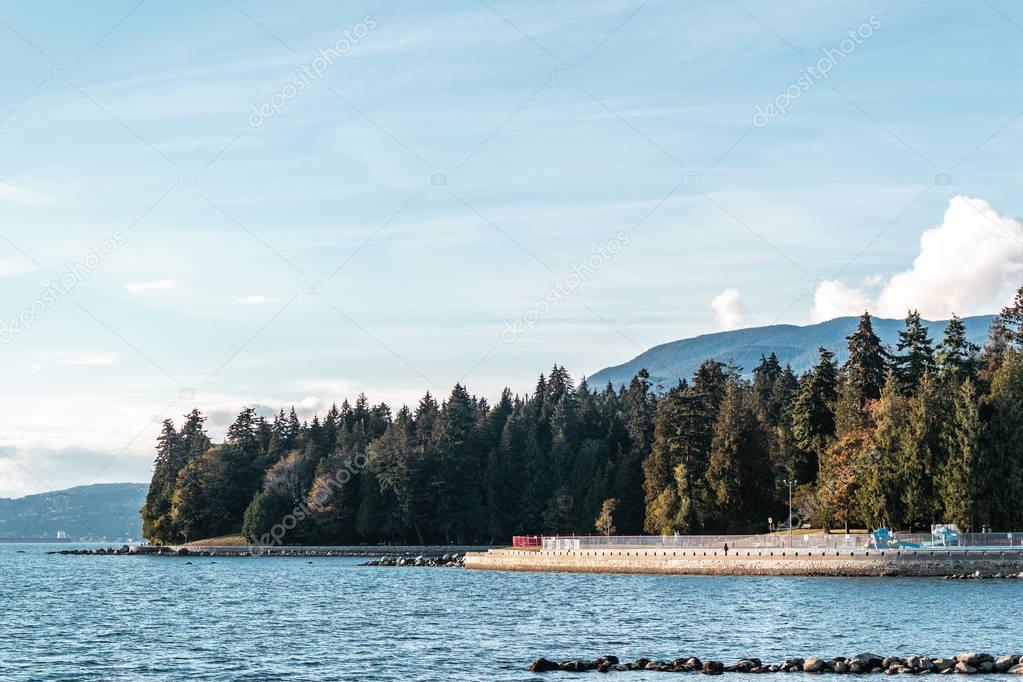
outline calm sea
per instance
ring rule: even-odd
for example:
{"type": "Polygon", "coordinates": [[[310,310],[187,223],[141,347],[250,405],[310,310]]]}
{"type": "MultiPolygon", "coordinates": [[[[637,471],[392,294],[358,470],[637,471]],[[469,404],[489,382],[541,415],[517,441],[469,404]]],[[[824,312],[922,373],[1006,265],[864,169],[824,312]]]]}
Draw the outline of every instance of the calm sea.
{"type": "MultiPolygon", "coordinates": [[[[570,674],[535,676],[525,671],[534,658],[594,657],[609,652],[625,658],[675,658],[686,654],[729,661],[747,655],[776,661],[792,655],[849,655],[868,650],[882,655],[947,654],[973,649],[999,654],[1023,651],[1023,581],[948,581],[925,579],[738,578],[489,573],[450,569],[360,567],[358,559],[97,557],[46,555],[54,546],[0,544],[0,680],[154,679],[192,680],[526,680],[576,678],[570,674]]],[[[664,679],[664,673],[617,673],[622,680],[664,679]]]]}

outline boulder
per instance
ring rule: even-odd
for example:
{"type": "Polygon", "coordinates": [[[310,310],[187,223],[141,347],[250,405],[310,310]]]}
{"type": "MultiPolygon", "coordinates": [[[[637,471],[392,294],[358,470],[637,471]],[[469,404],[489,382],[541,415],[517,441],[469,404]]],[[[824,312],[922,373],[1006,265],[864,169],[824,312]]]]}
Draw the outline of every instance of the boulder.
{"type": "Polygon", "coordinates": [[[804,672],[813,673],[820,673],[824,668],[824,661],[817,657],[809,657],[804,663],[802,667],[804,672]]]}
{"type": "Polygon", "coordinates": [[[545,658],[539,658],[530,665],[529,670],[530,672],[541,673],[559,670],[560,666],[556,663],[545,658]]]}
{"type": "Polygon", "coordinates": [[[760,667],[760,663],[761,662],[749,659],[739,659],[733,667],[734,671],[739,672],[750,672],[754,669],[760,667]]]}
{"type": "Polygon", "coordinates": [[[604,655],[599,658],[597,662],[606,662],[612,665],[616,665],[620,662],[618,657],[613,655],[604,655]]]}
{"type": "Polygon", "coordinates": [[[1001,673],[1005,672],[1018,663],[1018,658],[1015,656],[1001,656],[994,660],[995,671],[1001,673]]]}
{"type": "Polygon", "coordinates": [[[964,674],[975,674],[978,670],[972,666],[961,660],[956,663],[954,667],[955,673],[964,674]]]}
{"type": "Polygon", "coordinates": [[[893,667],[897,667],[904,664],[903,659],[893,656],[889,656],[884,658],[881,665],[882,668],[887,669],[893,667]]]}
{"type": "Polygon", "coordinates": [[[973,667],[978,667],[981,663],[989,661],[994,662],[994,657],[986,653],[968,652],[966,653],[961,653],[955,657],[956,661],[964,663],[968,666],[973,667]]]}
{"type": "Polygon", "coordinates": [[[182,547],[177,550],[176,554],[179,556],[187,556],[191,553],[190,552],[187,548],[183,547],[182,547]]]}
{"type": "Polygon", "coordinates": [[[1010,674],[1014,674],[1023,675],[1023,664],[1018,664],[1009,668],[1006,672],[1010,674]]]}
{"type": "Polygon", "coordinates": [[[702,670],[703,674],[721,674],[724,670],[724,666],[722,662],[710,660],[703,663],[702,670]]]}
{"type": "Polygon", "coordinates": [[[882,666],[884,659],[880,656],[870,653],[860,653],[853,657],[852,661],[858,663],[866,670],[871,670],[882,666]]]}
{"type": "Polygon", "coordinates": [[[838,674],[846,674],[849,670],[849,665],[843,660],[839,660],[834,663],[834,672],[838,674]]]}
{"type": "Polygon", "coordinates": [[[585,672],[588,668],[587,662],[580,660],[569,660],[567,661],[563,661],[558,668],[563,671],[574,672],[585,672]]]}

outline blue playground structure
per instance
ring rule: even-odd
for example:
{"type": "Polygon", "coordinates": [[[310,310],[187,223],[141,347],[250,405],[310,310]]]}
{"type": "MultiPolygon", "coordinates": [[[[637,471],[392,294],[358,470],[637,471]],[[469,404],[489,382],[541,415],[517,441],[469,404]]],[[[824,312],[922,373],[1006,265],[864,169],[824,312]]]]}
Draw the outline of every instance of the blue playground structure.
{"type": "Polygon", "coordinates": [[[870,541],[867,545],[877,550],[894,549],[920,549],[920,544],[912,542],[897,540],[894,535],[887,527],[876,530],[870,534],[870,541]]]}
{"type": "Polygon", "coordinates": [[[953,524],[941,524],[932,526],[931,534],[934,539],[929,545],[932,546],[940,546],[944,547],[958,545],[960,542],[960,532],[957,526],[953,524]]]}
{"type": "Polygon", "coordinates": [[[894,549],[913,549],[962,546],[962,533],[955,524],[936,524],[931,527],[931,540],[923,541],[926,535],[920,533],[913,538],[922,542],[915,542],[907,539],[899,541],[889,528],[880,528],[870,533],[867,547],[879,550],[894,549]]]}

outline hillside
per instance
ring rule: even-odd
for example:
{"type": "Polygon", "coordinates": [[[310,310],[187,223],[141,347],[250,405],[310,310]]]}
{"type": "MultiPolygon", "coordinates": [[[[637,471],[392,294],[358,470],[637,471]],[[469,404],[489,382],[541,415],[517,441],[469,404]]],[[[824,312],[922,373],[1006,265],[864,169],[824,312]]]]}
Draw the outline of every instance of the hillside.
{"type": "Polygon", "coordinates": [[[15,499],[0,498],[0,541],[22,539],[55,539],[63,532],[69,540],[124,540],[141,538],[141,522],[139,510],[145,499],[148,485],[136,483],[115,483],[90,485],[32,495],[15,499]]]}
{"type": "MultiPolygon", "coordinates": [[[[640,368],[646,367],[655,386],[659,383],[666,388],[672,386],[681,378],[689,378],[704,360],[713,359],[723,362],[735,361],[748,374],[759,361],[761,356],[775,352],[782,364],[790,364],[797,373],[807,369],[817,360],[817,349],[823,346],[834,352],[839,363],[845,362],[847,356],[846,337],[856,329],[857,317],[843,317],[807,326],[775,325],[708,334],[667,343],[654,347],[625,363],[603,369],[588,378],[590,385],[600,387],[610,381],[616,386],[628,383],[640,368]]],[[[904,320],[873,318],[874,329],[884,344],[894,347],[900,330],[904,327],[904,320]]],[[[983,346],[993,315],[964,318],[970,340],[983,346]]],[[[925,321],[936,344],[940,340],[947,321],[925,321]]]]}

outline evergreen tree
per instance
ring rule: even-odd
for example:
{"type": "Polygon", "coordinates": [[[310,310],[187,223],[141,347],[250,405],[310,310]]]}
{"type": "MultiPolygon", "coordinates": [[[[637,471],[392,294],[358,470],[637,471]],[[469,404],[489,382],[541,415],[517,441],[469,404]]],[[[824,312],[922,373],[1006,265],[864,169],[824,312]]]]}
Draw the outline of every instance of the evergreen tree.
{"type": "Polygon", "coordinates": [[[620,445],[619,455],[614,474],[611,496],[620,500],[618,511],[618,527],[623,534],[636,534],[642,531],[645,513],[643,491],[643,461],[649,452],[653,439],[653,418],[656,411],[656,401],[650,393],[649,373],[641,368],[621,397],[622,418],[628,441],[620,445]]]}
{"type": "Polygon", "coordinates": [[[953,315],[946,326],[943,339],[938,345],[936,358],[939,376],[943,382],[958,385],[967,380],[976,381],[979,364],[978,354],[980,349],[977,345],[969,342],[967,338],[965,325],[958,316],[953,315]]]}
{"type": "Polygon", "coordinates": [[[980,474],[978,470],[981,445],[981,425],[975,387],[968,378],[956,392],[950,418],[942,426],[943,447],[946,456],[940,466],[936,482],[938,496],[946,522],[956,524],[963,530],[968,532],[978,527],[979,485],[980,474]]]}
{"type": "Polygon", "coordinates": [[[903,392],[907,395],[913,392],[925,374],[934,372],[935,368],[934,352],[927,327],[923,324],[919,312],[915,310],[910,310],[907,315],[905,322],[905,329],[900,331],[897,346],[898,354],[895,359],[894,368],[902,387],[903,392]]]}
{"type": "Polygon", "coordinates": [[[916,391],[908,400],[902,445],[902,459],[900,468],[903,476],[901,501],[907,523],[913,526],[928,527],[936,521],[939,509],[934,483],[938,467],[943,459],[942,448],[941,426],[945,419],[942,402],[935,383],[927,371],[916,385],[916,391]]]}
{"type": "Polygon", "coordinates": [[[475,411],[470,396],[463,386],[456,384],[449,397],[442,407],[433,437],[432,447],[440,457],[439,466],[432,483],[436,498],[436,515],[440,531],[446,543],[458,541],[465,542],[474,537],[479,529],[476,516],[482,505],[482,460],[474,446],[473,429],[475,422],[475,411]]]}
{"type": "Polygon", "coordinates": [[[858,486],[858,506],[861,518],[867,523],[869,528],[888,527],[895,529],[900,526],[904,518],[902,498],[902,473],[899,466],[901,458],[903,431],[906,418],[905,400],[899,393],[897,380],[893,371],[889,371],[881,395],[872,408],[874,425],[858,468],[860,479],[858,486]]]}
{"type": "Polygon", "coordinates": [[[999,316],[1005,331],[1006,341],[1017,349],[1021,349],[1023,345],[1023,286],[1017,292],[1013,301],[1010,305],[1003,308],[999,316]]]}
{"type": "Polygon", "coordinates": [[[861,406],[869,401],[878,399],[885,384],[889,353],[882,347],[879,338],[874,331],[869,313],[865,312],[859,319],[857,330],[847,338],[848,342],[849,357],[842,370],[854,389],[861,406]]]}
{"type": "Polygon", "coordinates": [[[184,447],[171,419],[165,419],[163,423],[161,432],[157,439],[156,458],[153,475],[144,505],[140,511],[143,523],[143,535],[153,541],[165,543],[173,542],[177,535],[171,519],[171,509],[173,496],[177,481],[178,473],[185,463],[184,447]]]}
{"type": "Polygon", "coordinates": [[[792,431],[800,453],[798,460],[792,463],[790,475],[805,483],[815,482],[819,475],[822,458],[830,442],[835,436],[835,418],[833,404],[837,396],[837,370],[833,353],[822,347],[818,349],[819,361],[803,378],[792,411],[792,431]]]}
{"type": "Polygon", "coordinates": [[[1002,363],[992,378],[990,393],[982,401],[981,420],[986,422],[983,434],[983,444],[978,472],[981,476],[981,521],[991,527],[1016,529],[1023,525],[1023,478],[1019,475],[1023,468],[1023,352],[1010,347],[1005,351],[1002,363]]]}
{"type": "Polygon", "coordinates": [[[773,478],[770,465],[767,436],[757,415],[751,396],[740,382],[733,379],[728,382],[715,425],[706,475],[712,501],[716,527],[732,533],[759,530],[766,526],[766,517],[773,491],[773,478]]]}
{"type": "Polygon", "coordinates": [[[767,358],[762,353],[759,365],[753,369],[753,391],[758,409],[767,421],[774,426],[778,423],[783,404],[779,404],[778,400],[781,396],[776,392],[776,387],[784,372],[776,355],[773,351],[767,358]]]}

